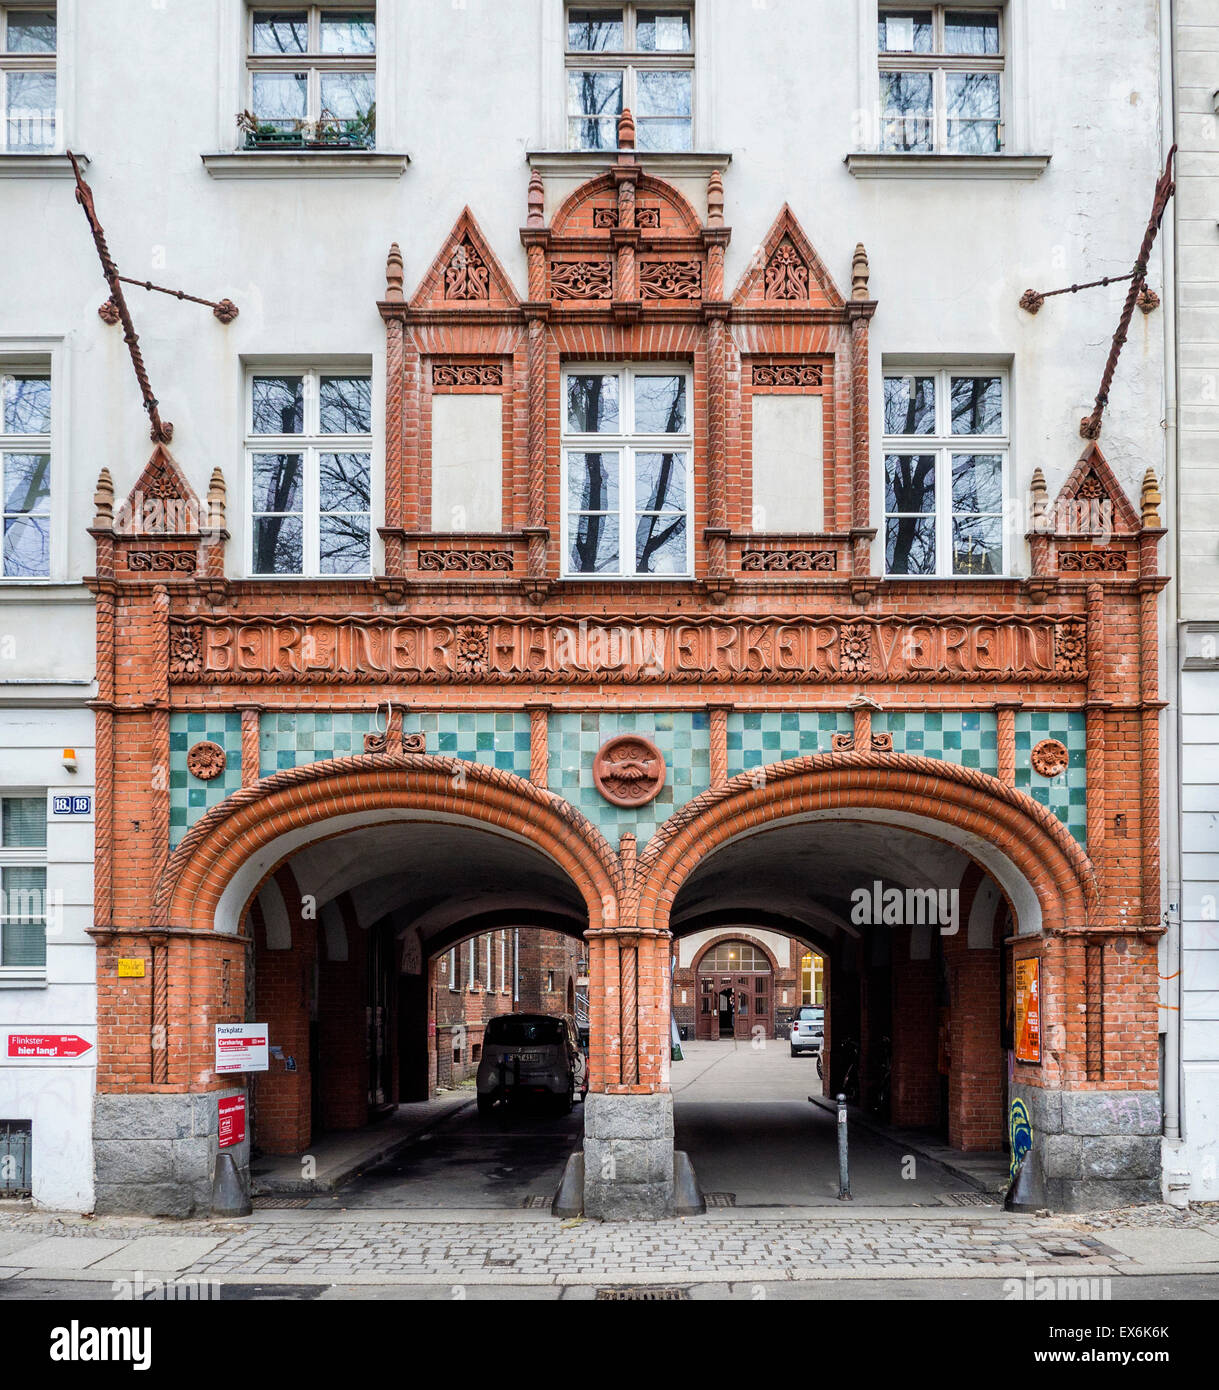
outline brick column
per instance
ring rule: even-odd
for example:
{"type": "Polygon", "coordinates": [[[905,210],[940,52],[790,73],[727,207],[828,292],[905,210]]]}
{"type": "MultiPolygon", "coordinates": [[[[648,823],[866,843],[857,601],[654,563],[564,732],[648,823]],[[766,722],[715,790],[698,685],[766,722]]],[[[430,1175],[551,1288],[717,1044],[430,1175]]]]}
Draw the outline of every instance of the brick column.
{"type": "Polygon", "coordinates": [[[910,960],[910,927],[899,927],[893,932],[891,1122],[896,1126],[927,1126],[936,1124],[939,1117],[939,1082],[937,1068],[938,1026],[936,1004],[936,975],[934,959],[910,960]]]}

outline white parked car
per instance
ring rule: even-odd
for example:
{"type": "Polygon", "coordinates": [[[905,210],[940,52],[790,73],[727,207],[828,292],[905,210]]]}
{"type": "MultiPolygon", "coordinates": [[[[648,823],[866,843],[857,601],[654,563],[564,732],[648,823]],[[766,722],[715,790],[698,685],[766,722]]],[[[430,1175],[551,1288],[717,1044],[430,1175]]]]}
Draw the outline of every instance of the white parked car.
{"type": "Polygon", "coordinates": [[[821,1053],[824,1041],[824,1006],[800,1006],[793,1017],[790,1036],[791,1055],[794,1057],[804,1052],[821,1053]]]}

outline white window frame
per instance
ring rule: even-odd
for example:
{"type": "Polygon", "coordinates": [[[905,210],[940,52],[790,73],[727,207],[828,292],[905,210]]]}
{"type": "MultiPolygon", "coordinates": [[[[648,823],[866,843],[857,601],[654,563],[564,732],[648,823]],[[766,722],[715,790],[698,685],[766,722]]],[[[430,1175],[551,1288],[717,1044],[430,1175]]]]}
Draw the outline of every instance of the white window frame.
{"type": "MultiPolygon", "coordinates": [[[[622,107],[631,110],[636,121],[637,148],[644,148],[638,141],[639,122],[637,75],[640,71],[677,70],[690,72],[691,96],[689,117],[690,143],[685,149],[657,151],[672,154],[694,151],[698,117],[697,36],[695,6],[690,0],[671,5],[624,0],[620,3],[581,3],[577,0],[568,0],[562,11],[564,62],[562,101],[563,105],[563,146],[566,150],[595,152],[573,142],[572,121],[590,118],[573,115],[569,107],[568,72],[589,70],[623,72],[622,107]],[[621,50],[589,51],[568,48],[568,15],[571,10],[602,10],[623,12],[624,45],[621,50]],[[637,17],[639,10],[681,11],[687,15],[691,47],[679,52],[638,50],[635,45],[637,17]]],[[[603,149],[612,150],[617,147],[617,129],[615,116],[613,144],[603,149]]],[[[679,118],[644,118],[641,119],[668,119],[676,123],[679,118]]]]}
{"type": "MultiPolygon", "coordinates": [[[[334,72],[368,73],[372,76],[374,106],[379,92],[378,55],[382,45],[381,18],[376,0],[331,0],[324,4],[303,1],[295,4],[246,3],[244,19],[245,72],[242,85],[244,110],[254,111],[254,78],[256,74],[307,74],[306,111],[302,120],[315,124],[321,117],[321,75],[334,72]],[[374,53],[369,54],[326,54],[321,51],[321,16],[323,10],[373,10],[376,24],[374,53]],[[308,17],[307,52],[294,54],[259,54],[254,51],[254,14],[261,11],[293,11],[306,10],[308,17]]],[[[376,149],[380,143],[375,125],[372,144],[361,148],[376,149]]],[[[331,149],[344,150],[341,145],[331,149]]]]}
{"type": "Polygon", "coordinates": [[[452,993],[460,990],[459,971],[459,955],[456,947],[451,947],[448,953],[448,988],[452,993]]]}
{"type": "Polygon", "coordinates": [[[0,154],[16,154],[45,155],[62,150],[62,127],[61,76],[59,72],[59,57],[62,15],[54,0],[41,4],[32,3],[0,5],[0,154]],[[8,85],[10,74],[49,74],[54,79],[56,96],[52,115],[51,140],[35,148],[10,146],[10,118],[8,114],[8,85]],[[9,53],[8,48],[8,22],[10,11],[52,10],[56,15],[56,50],[51,54],[28,53],[9,53]]]}
{"type": "Polygon", "coordinates": [[[561,432],[560,455],[562,578],[570,581],[599,582],[621,579],[643,582],[677,582],[693,578],[695,476],[694,388],[693,371],[689,363],[659,360],[643,363],[574,361],[564,365],[561,378],[561,432]],[[686,526],[686,557],[684,570],[673,573],[639,573],[634,569],[636,508],[635,453],[684,453],[687,459],[685,508],[686,526]],[[619,456],[619,570],[582,572],[570,568],[569,503],[569,453],[616,452],[619,456]],[[684,376],[686,383],[687,431],[681,434],[634,434],[634,379],[639,376],[684,376]],[[619,433],[581,434],[567,432],[568,378],[587,375],[617,375],[619,379],[619,433]],[[624,569],[623,561],[629,552],[633,566],[624,569]]]}
{"type": "Polygon", "coordinates": [[[881,461],[882,526],[880,535],[882,568],[886,580],[897,582],[928,580],[992,580],[1011,576],[1012,548],[1008,532],[1008,503],[1011,496],[1011,407],[1010,374],[1006,368],[979,365],[945,366],[937,365],[884,365],[882,379],[932,377],[935,381],[936,409],[936,432],[929,435],[883,435],[881,461]],[[1002,542],[1002,566],[997,574],[953,572],[952,521],[954,514],[951,492],[953,455],[968,454],[1001,456],[1002,495],[998,515],[1002,542]],[[887,512],[886,458],[894,454],[935,455],[935,507],[936,565],[934,574],[892,573],[888,571],[888,523],[891,516],[914,514],[887,512]],[[951,379],[973,377],[999,378],[1001,384],[1003,433],[997,435],[951,433],[951,379]]]}
{"type": "Polygon", "coordinates": [[[952,150],[948,144],[947,73],[995,72],[999,74],[999,113],[997,127],[997,148],[989,157],[1008,153],[1007,128],[1011,104],[1008,5],[997,1],[989,4],[969,3],[957,4],[880,4],[877,9],[877,20],[872,32],[878,54],[877,133],[876,147],[879,152],[894,155],[975,155],[973,151],[952,150]],[[883,81],[885,73],[928,73],[932,75],[933,142],[931,151],[890,148],[885,143],[886,114],[883,81]],[[944,51],[945,13],[971,10],[998,15],[999,51],[993,55],[948,54],[944,51]],[[931,11],[933,28],[932,52],[924,54],[879,50],[878,22],[887,13],[904,14],[931,11]]]}
{"type": "Polygon", "coordinates": [[[376,378],[369,363],[355,366],[258,365],[246,369],[244,387],[244,521],[248,532],[245,545],[246,576],[262,580],[363,580],[371,577],[376,527],[374,501],[376,493],[374,442],[376,427],[376,378]],[[324,453],[367,453],[369,460],[369,566],[367,570],[322,574],[320,567],[320,455],[324,453]],[[302,536],[302,570],[298,573],[261,572],[255,569],[254,454],[298,453],[304,456],[302,536]],[[256,434],[253,430],[253,379],[279,376],[304,377],[304,424],[300,434],[256,434]],[[349,435],[320,433],[320,378],[331,377],[367,377],[370,385],[370,429],[367,434],[349,435]]]}
{"type": "MultiPolygon", "coordinates": [[[[0,980],[22,980],[41,981],[47,976],[47,952],[49,944],[46,934],[48,919],[49,872],[47,847],[4,847],[0,840],[0,868],[41,868],[44,873],[43,896],[44,959],[42,966],[0,966],[0,980]]],[[[0,802],[11,799],[42,799],[45,816],[48,792],[46,788],[5,788],[0,794],[0,802]]],[[[8,904],[0,894],[0,934],[7,922],[8,904]]],[[[4,959],[0,941],[0,963],[4,959]]],[[[49,823],[47,829],[49,841],[49,823]]]]}
{"type": "Polygon", "coordinates": [[[57,385],[51,364],[38,357],[27,365],[18,360],[0,359],[0,487],[3,491],[3,499],[0,503],[0,583],[7,585],[23,583],[47,584],[55,574],[56,550],[56,460],[53,445],[56,427],[57,385]],[[7,518],[18,513],[8,513],[3,463],[3,456],[9,454],[44,454],[48,460],[48,481],[49,495],[45,512],[28,513],[45,518],[47,541],[47,569],[45,574],[37,575],[8,574],[5,569],[4,550],[4,534],[7,518]],[[40,379],[48,382],[51,395],[49,428],[47,432],[36,434],[9,434],[4,431],[3,402],[6,381],[16,378],[40,379]]]}

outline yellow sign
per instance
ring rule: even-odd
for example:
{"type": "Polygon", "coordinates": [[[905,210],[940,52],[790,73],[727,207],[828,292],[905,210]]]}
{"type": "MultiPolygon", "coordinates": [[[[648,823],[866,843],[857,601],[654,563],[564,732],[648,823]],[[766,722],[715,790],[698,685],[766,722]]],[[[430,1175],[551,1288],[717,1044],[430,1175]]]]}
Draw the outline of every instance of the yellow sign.
{"type": "Polygon", "coordinates": [[[145,960],[141,958],[118,958],[118,977],[145,978],[145,960]]]}

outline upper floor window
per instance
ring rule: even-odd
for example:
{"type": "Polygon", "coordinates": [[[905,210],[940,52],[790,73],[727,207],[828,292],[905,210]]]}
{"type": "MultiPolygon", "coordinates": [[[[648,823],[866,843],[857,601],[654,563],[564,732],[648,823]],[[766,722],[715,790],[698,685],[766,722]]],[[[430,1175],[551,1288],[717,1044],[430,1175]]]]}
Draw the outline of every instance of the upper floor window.
{"type": "Polygon", "coordinates": [[[33,8],[0,5],[0,107],[4,115],[4,128],[0,143],[0,151],[27,153],[53,150],[56,140],[56,59],[57,37],[56,12],[53,6],[33,8]]]}
{"type": "Polygon", "coordinates": [[[881,149],[892,152],[996,154],[1003,144],[1002,91],[1004,68],[1004,40],[1001,10],[936,6],[919,9],[880,9],[879,14],[881,149]]]}
{"type": "Polygon", "coordinates": [[[694,65],[692,8],[680,6],[662,7],[630,4],[609,7],[570,5],[567,10],[567,52],[566,56],[568,147],[574,149],[614,149],[617,144],[617,120],[625,106],[635,117],[637,147],[642,150],[684,151],[693,148],[693,91],[694,65]]]}
{"type": "Polygon", "coordinates": [[[884,379],[885,453],[886,573],[893,575],[1000,575],[1006,573],[1004,510],[1008,453],[1008,413],[1006,379],[1001,373],[941,370],[902,374],[886,372],[884,379]]]}
{"type": "Polygon", "coordinates": [[[570,576],[590,575],[631,577],[685,575],[692,573],[690,511],[692,443],[690,373],[657,363],[646,367],[579,367],[564,373],[563,494],[564,574],[570,576]]]}
{"type": "Polygon", "coordinates": [[[2,575],[6,578],[47,578],[50,558],[51,384],[48,374],[0,374],[0,461],[2,465],[3,515],[2,575]]]}
{"type": "Polygon", "coordinates": [[[371,377],[348,372],[304,371],[251,373],[247,395],[248,431],[246,442],[250,529],[250,573],[257,575],[369,575],[371,568],[370,533],[371,463],[371,377]]]}
{"type": "Polygon", "coordinates": [[[249,14],[248,107],[241,121],[247,148],[338,147],[371,148],[375,145],[375,105],[376,31],[374,6],[330,4],[277,9],[252,8],[249,14]]]}
{"type": "Polygon", "coordinates": [[[0,800],[0,969],[25,972],[45,970],[46,956],[47,899],[46,894],[47,803],[45,793],[41,795],[5,795],[0,800]]]}

